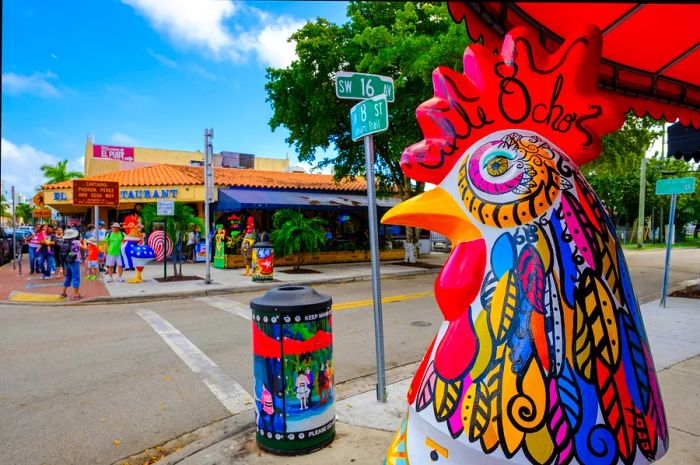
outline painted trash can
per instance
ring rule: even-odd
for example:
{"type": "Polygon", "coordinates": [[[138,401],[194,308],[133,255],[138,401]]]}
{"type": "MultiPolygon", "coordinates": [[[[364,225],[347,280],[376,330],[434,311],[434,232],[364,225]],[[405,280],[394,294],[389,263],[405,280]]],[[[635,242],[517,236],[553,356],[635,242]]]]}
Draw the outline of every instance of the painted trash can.
{"type": "Polygon", "coordinates": [[[254,268],[252,280],[258,282],[273,281],[274,252],[274,247],[272,243],[268,242],[256,242],[253,246],[253,264],[254,268]]]}
{"type": "Polygon", "coordinates": [[[251,300],[254,362],[254,387],[256,410],[256,441],[261,448],[272,453],[287,455],[299,455],[315,451],[331,443],[335,435],[334,379],[334,367],[332,349],[332,321],[331,312],[332,298],[305,286],[283,286],[269,290],[264,296],[251,300]]]}

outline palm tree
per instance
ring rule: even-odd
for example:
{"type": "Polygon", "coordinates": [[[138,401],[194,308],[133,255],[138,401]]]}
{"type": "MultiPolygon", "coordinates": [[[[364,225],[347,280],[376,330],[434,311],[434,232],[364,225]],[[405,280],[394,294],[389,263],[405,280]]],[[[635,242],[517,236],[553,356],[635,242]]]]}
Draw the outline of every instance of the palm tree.
{"type": "MultiPolygon", "coordinates": [[[[157,215],[157,208],[156,204],[152,203],[145,204],[140,213],[141,219],[144,225],[144,229],[146,233],[150,232],[153,222],[167,222],[166,233],[173,239],[176,251],[182,251],[183,239],[185,237],[191,224],[199,227],[202,232],[205,228],[204,222],[194,214],[194,210],[189,206],[181,202],[175,202],[174,207],[174,215],[167,217],[157,215]]],[[[183,257],[181,252],[176,252],[173,262],[174,272],[174,276],[182,276],[182,265],[183,257]],[[179,262],[179,271],[177,266],[179,262]]]]}
{"type": "Polygon", "coordinates": [[[29,223],[32,218],[32,211],[31,206],[27,203],[21,203],[17,204],[15,209],[17,218],[22,218],[24,223],[29,223]]]}
{"type": "Polygon", "coordinates": [[[275,247],[275,253],[279,256],[297,255],[296,263],[293,270],[299,270],[303,259],[303,253],[308,252],[313,253],[319,251],[326,241],[325,228],[327,221],[321,217],[307,218],[298,210],[285,209],[277,212],[273,215],[273,230],[271,237],[275,247]]]}
{"type": "Polygon", "coordinates": [[[61,182],[83,177],[83,173],[75,171],[67,171],[67,167],[68,159],[58,162],[55,166],[47,164],[40,166],[40,168],[46,178],[46,184],[61,182]]]}

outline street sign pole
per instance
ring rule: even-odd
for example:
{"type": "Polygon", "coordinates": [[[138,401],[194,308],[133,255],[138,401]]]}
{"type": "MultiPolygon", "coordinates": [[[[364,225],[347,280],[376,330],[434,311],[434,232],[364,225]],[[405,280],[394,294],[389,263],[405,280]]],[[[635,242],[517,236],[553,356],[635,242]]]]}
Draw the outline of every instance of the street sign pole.
{"type": "Polygon", "coordinates": [[[672,244],[674,236],[674,221],[677,195],[673,194],[671,197],[671,202],[669,216],[669,227],[667,237],[667,246],[664,270],[664,273],[662,289],[661,306],[665,308],[666,306],[667,290],[670,271],[670,263],[672,244]]]}
{"type": "Polygon", "coordinates": [[[163,259],[164,267],[163,269],[164,273],[164,282],[168,281],[167,280],[167,243],[166,238],[168,221],[168,217],[166,216],[164,221],[162,239],[163,248],[164,256],[164,261],[163,259]]]}
{"type": "Polygon", "coordinates": [[[647,158],[642,159],[640,174],[640,185],[639,198],[638,213],[637,236],[637,248],[642,248],[644,240],[644,224],[645,204],[646,182],[646,174],[647,158]]]}
{"type": "Polygon", "coordinates": [[[368,203],[369,232],[372,274],[372,286],[374,306],[374,321],[376,354],[377,372],[377,400],[381,402],[387,402],[385,370],[384,343],[380,277],[379,262],[379,249],[376,202],[374,167],[374,158],[373,135],[366,135],[364,139],[364,143],[366,162],[366,176],[368,203]]]}
{"type": "Polygon", "coordinates": [[[204,154],[205,194],[204,204],[205,214],[205,243],[206,249],[205,280],[205,284],[212,284],[210,267],[211,263],[210,213],[210,203],[213,199],[213,185],[212,162],[212,156],[211,152],[212,148],[211,139],[214,136],[213,129],[204,129],[204,140],[205,150],[204,154]]]}

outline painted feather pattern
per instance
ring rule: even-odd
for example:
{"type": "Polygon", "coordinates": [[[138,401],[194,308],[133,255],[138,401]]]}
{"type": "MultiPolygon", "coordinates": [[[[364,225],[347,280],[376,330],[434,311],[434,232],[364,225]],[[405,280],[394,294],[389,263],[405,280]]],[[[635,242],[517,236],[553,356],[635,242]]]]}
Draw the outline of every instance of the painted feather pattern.
{"type": "MultiPolygon", "coordinates": [[[[415,395],[415,418],[429,419],[430,431],[437,427],[452,447],[468,447],[489,454],[496,453],[518,464],[547,465],[640,465],[653,461],[665,452],[668,442],[668,431],[659,389],[639,309],[619,243],[602,206],[573,165],[569,165],[563,155],[534,135],[531,139],[511,135],[491,144],[502,151],[515,148],[513,158],[524,165],[522,182],[512,189],[494,185],[494,174],[471,185],[470,177],[481,173],[479,164],[465,159],[460,191],[471,219],[490,226],[483,230],[489,253],[472,301],[456,303],[475,312],[464,319],[450,320],[435,342],[436,347],[415,395]],[[469,361],[465,370],[451,369],[442,357],[469,361]],[[521,200],[499,203],[492,199],[513,191],[521,200]],[[489,190],[488,196],[478,198],[472,194],[477,187],[489,190]],[[517,151],[524,143],[528,150],[517,151]],[[539,205],[549,205],[538,213],[539,205]]],[[[473,271],[453,266],[463,274],[473,271]]],[[[470,157],[482,154],[477,148],[470,157]]]]}

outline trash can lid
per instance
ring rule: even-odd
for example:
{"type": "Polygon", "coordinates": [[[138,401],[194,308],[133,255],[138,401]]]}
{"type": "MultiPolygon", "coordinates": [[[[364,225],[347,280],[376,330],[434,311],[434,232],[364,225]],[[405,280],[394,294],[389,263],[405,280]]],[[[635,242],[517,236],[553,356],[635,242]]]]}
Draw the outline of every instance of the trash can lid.
{"type": "Polygon", "coordinates": [[[307,286],[287,285],[271,289],[264,296],[253,299],[250,303],[250,309],[264,311],[276,311],[280,313],[309,313],[322,311],[328,308],[332,305],[332,298],[327,295],[320,294],[312,288],[307,286]]]}

